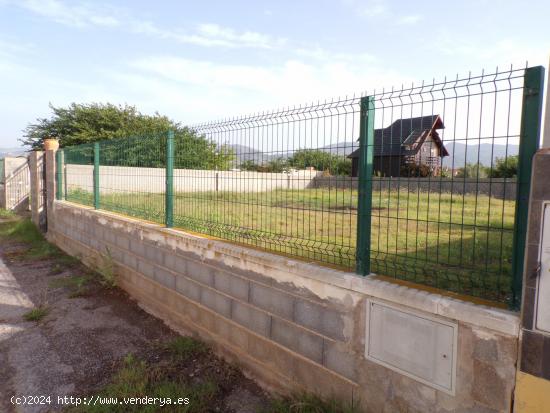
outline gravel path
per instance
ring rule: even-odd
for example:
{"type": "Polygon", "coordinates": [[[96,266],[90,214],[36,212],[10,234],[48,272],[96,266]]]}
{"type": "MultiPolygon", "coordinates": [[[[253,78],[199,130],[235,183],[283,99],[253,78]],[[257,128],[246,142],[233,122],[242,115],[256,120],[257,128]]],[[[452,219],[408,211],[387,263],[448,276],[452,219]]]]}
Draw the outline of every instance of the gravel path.
{"type": "MultiPolygon", "coordinates": [[[[161,321],[145,312],[120,289],[104,289],[97,283],[90,286],[84,297],[72,298],[66,287],[52,288],[51,280],[87,273],[87,269],[79,263],[61,270],[54,260],[32,260],[20,258],[28,247],[24,244],[3,240],[0,247],[0,412],[46,412],[60,410],[60,405],[37,405],[15,408],[10,402],[11,396],[50,396],[57,401],[57,396],[84,395],[92,394],[108,383],[122,358],[130,352],[148,360],[155,360],[163,356],[158,354],[159,343],[163,343],[178,336],[161,321]],[[33,308],[43,305],[49,309],[48,314],[39,322],[24,321],[23,315],[33,308]]],[[[202,364],[216,365],[216,371],[228,370],[223,396],[210,411],[239,412],[252,412],[260,410],[260,406],[266,403],[267,397],[259,387],[211,354],[208,361],[202,364]]],[[[200,371],[201,366],[188,366],[192,371],[200,371]]]]}

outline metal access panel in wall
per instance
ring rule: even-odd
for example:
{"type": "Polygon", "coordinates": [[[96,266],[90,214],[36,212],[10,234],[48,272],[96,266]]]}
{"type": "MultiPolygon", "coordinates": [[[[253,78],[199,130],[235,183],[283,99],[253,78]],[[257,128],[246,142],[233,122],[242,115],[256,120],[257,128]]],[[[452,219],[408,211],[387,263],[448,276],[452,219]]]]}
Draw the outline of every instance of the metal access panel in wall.
{"type": "Polygon", "coordinates": [[[373,300],[369,300],[367,304],[367,333],[365,351],[366,358],[439,390],[454,395],[456,382],[457,336],[458,327],[456,323],[451,322],[373,300]]]}
{"type": "Polygon", "coordinates": [[[539,253],[540,273],[537,296],[536,315],[536,329],[550,333],[550,202],[544,202],[543,206],[541,224],[541,245],[539,253]]]}

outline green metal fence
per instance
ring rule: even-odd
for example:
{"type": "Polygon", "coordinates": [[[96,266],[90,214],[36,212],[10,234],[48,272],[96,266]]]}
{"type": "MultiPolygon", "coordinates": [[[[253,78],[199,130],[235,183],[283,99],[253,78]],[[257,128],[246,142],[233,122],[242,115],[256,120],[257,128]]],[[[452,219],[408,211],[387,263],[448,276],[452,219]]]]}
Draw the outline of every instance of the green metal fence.
{"type": "Polygon", "coordinates": [[[375,273],[472,296],[515,305],[520,294],[531,157],[538,146],[542,89],[542,67],[501,71],[374,92],[365,96],[348,97],[179,129],[155,136],[113,140],[62,149],[58,162],[63,162],[63,187],[59,196],[72,201],[304,259],[349,269],[363,275],[375,273]]]}

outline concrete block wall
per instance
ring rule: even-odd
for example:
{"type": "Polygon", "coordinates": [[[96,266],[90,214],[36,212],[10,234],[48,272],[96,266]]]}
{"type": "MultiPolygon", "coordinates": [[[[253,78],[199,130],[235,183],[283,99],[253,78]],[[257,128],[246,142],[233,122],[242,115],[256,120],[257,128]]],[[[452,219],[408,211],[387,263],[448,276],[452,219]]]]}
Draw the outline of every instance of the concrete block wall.
{"type": "Polygon", "coordinates": [[[196,334],[211,344],[219,354],[236,363],[263,385],[284,392],[303,390],[350,400],[361,400],[364,407],[373,412],[510,412],[517,355],[518,318],[515,314],[399,285],[374,277],[365,278],[308,263],[170,229],[125,217],[64,202],[54,201],[48,215],[48,238],[69,253],[80,257],[89,265],[104,266],[107,254],[112,257],[121,286],[147,309],[175,328],[196,334]],[[368,298],[376,298],[397,306],[458,323],[458,358],[455,396],[442,392],[371,361],[365,358],[366,308],[368,298]]]}
{"type": "MultiPolygon", "coordinates": [[[[174,169],[174,192],[183,192],[235,191],[244,192],[260,192],[281,189],[285,190],[290,189],[299,190],[309,188],[315,177],[322,173],[314,170],[298,170],[285,173],[267,173],[247,171],[227,171],[174,169]]],[[[105,166],[100,166],[99,178],[101,194],[135,192],[164,193],[165,187],[165,168],[105,166]]],[[[79,189],[92,192],[93,184],[93,165],[66,164],[66,183],[69,190],[79,189]]]]}

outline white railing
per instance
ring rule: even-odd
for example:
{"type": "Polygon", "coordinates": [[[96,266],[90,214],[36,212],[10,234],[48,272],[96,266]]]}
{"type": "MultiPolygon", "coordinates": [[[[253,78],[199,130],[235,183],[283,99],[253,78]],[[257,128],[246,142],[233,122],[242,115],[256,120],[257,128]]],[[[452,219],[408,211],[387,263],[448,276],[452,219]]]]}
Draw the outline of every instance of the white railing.
{"type": "Polygon", "coordinates": [[[28,209],[28,203],[30,191],[30,173],[28,161],[27,161],[5,176],[2,191],[2,207],[9,210],[24,209],[28,209]]]}

